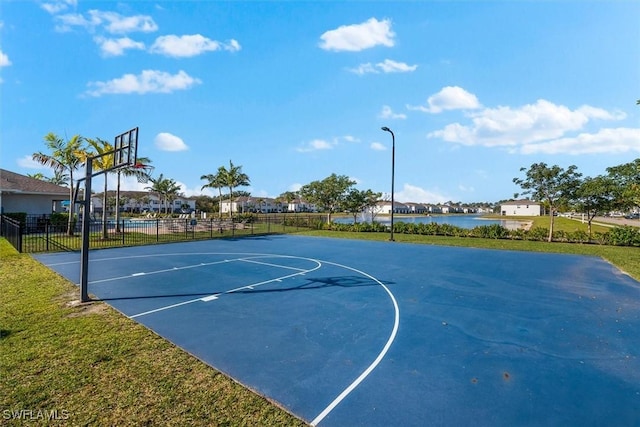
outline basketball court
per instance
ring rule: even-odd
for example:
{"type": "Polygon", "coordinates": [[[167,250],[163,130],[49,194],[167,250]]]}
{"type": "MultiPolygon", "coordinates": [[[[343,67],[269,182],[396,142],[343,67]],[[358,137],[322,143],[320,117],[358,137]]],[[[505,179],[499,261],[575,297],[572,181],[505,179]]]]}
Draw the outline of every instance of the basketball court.
{"type": "MultiPolygon", "coordinates": [[[[319,238],[287,235],[203,241],[91,251],[88,263],[88,292],[225,374],[278,404],[315,426],[457,425],[494,426],[533,425],[638,425],[640,421],[640,284],[601,259],[592,257],[319,238]]],[[[79,253],[36,254],[38,260],[76,284],[81,281],[79,253]]]]}

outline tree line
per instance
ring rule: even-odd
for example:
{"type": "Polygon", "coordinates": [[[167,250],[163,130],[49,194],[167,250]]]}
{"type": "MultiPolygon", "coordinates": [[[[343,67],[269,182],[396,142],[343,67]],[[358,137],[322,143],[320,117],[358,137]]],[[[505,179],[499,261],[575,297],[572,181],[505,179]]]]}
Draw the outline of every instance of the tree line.
{"type": "Polygon", "coordinates": [[[605,174],[594,177],[583,177],[577,170],[577,166],[571,165],[565,169],[557,165],[549,166],[545,163],[534,163],[528,168],[523,167],[519,170],[525,173],[525,177],[516,177],[512,181],[521,187],[524,195],[528,195],[535,201],[543,203],[546,208],[550,218],[548,241],[552,241],[554,218],[558,212],[572,210],[585,214],[587,219],[589,236],[591,236],[591,223],[596,216],[615,211],[626,211],[640,208],[640,157],[631,162],[607,168],[605,174]]]}
{"type": "MultiPolygon", "coordinates": [[[[550,218],[549,242],[552,238],[554,216],[558,211],[574,209],[587,215],[589,233],[591,233],[591,222],[596,215],[611,211],[635,209],[640,206],[640,158],[631,162],[607,168],[605,174],[594,177],[583,177],[574,164],[565,169],[557,165],[549,166],[545,163],[534,163],[528,168],[519,169],[526,175],[512,180],[523,189],[522,194],[542,203],[547,207],[550,218]]],[[[60,184],[69,182],[69,212],[75,212],[73,195],[75,190],[74,172],[89,158],[94,158],[92,165],[94,171],[105,171],[103,201],[103,237],[107,238],[107,173],[114,173],[118,175],[115,205],[119,207],[120,175],[143,177],[151,184],[145,189],[158,195],[166,213],[174,199],[181,196],[180,187],[174,179],[166,178],[161,174],[155,178],[148,175],[147,170],[138,166],[150,166],[151,160],[145,157],[138,157],[137,164],[114,170],[115,156],[113,144],[99,138],[91,139],[76,135],[66,141],[52,132],[43,137],[49,152],[36,152],[31,156],[34,160],[53,169],[55,176],[48,181],[60,184]]],[[[382,193],[369,190],[359,190],[354,187],[356,183],[347,176],[334,174],[325,178],[306,184],[296,192],[288,191],[275,198],[280,202],[290,203],[297,199],[302,199],[327,213],[327,223],[331,223],[332,214],[338,212],[348,212],[352,214],[356,223],[360,213],[369,211],[373,220],[377,211],[375,207],[382,198],[382,193]]],[[[223,189],[228,190],[227,197],[231,206],[235,197],[250,193],[237,191],[237,187],[250,186],[249,176],[230,160],[228,168],[221,165],[215,173],[202,175],[200,179],[207,181],[201,189],[210,188],[218,190],[218,213],[222,212],[223,189]]],[[[73,235],[72,215],[69,215],[68,234],[73,235]]],[[[118,224],[119,209],[116,209],[116,224],[118,224]]],[[[233,208],[229,213],[233,217],[233,208]]],[[[33,176],[42,179],[46,177],[33,176]]]]}

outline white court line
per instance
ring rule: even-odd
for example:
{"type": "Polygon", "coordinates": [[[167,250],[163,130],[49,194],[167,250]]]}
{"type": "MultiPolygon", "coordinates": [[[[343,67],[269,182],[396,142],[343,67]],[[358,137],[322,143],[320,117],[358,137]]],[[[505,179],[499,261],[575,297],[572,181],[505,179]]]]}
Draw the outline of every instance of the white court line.
{"type": "Polygon", "coordinates": [[[384,284],[374,277],[357,269],[331,262],[323,261],[326,264],[330,264],[354,271],[363,275],[375,281],[385,290],[391,299],[395,310],[394,323],[391,333],[385,345],[374,361],[341,393],[311,422],[311,426],[316,426],[348,395],[375,369],[385,356],[396,337],[399,325],[399,308],[396,300],[393,294],[384,284]]]}
{"type": "Polygon", "coordinates": [[[202,299],[199,298],[195,299],[178,303],[152,310],[147,311],[145,312],[130,316],[130,318],[134,318],[154,313],[166,310],[195,302],[199,301],[202,299]]]}
{"type": "MultiPolygon", "coordinates": [[[[155,309],[129,316],[131,318],[135,318],[185,305],[200,301],[207,302],[218,299],[222,295],[229,294],[240,291],[257,287],[274,282],[282,282],[282,280],[305,274],[316,270],[320,268],[322,264],[316,260],[308,258],[301,258],[314,262],[317,264],[314,268],[302,270],[296,269],[298,272],[272,279],[240,287],[226,291],[222,293],[213,294],[208,296],[195,299],[155,309]]],[[[285,268],[292,268],[290,267],[281,265],[269,264],[273,266],[285,268]]],[[[238,259],[230,261],[245,261],[245,259],[238,259]]],[[[212,263],[209,265],[217,264],[220,262],[212,263]]],[[[302,257],[287,257],[290,258],[300,258],[302,257]]],[[[274,255],[266,255],[270,257],[274,255]]]]}
{"type": "MultiPolygon", "coordinates": [[[[399,325],[399,308],[394,296],[386,286],[374,277],[357,269],[335,263],[323,261],[324,263],[333,265],[354,271],[367,277],[373,280],[381,286],[387,293],[390,297],[395,310],[394,323],[391,333],[385,345],[374,361],[310,423],[313,427],[318,424],[376,368],[385,356],[396,337],[399,325]]],[[[151,254],[106,258],[91,260],[90,262],[98,262],[122,259],[141,258],[163,256],[223,255],[250,255],[256,258],[272,257],[293,258],[307,259],[318,263],[316,268],[291,275],[282,278],[291,277],[318,269],[321,265],[320,261],[313,259],[301,257],[269,254],[261,254],[206,252],[192,253],[151,254]]],[[[214,294],[209,296],[179,303],[138,314],[129,317],[133,318],[169,309],[199,301],[212,301],[217,299],[222,294],[214,294]]],[[[63,262],[46,265],[51,266],[79,263],[79,261],[74,261],[70,262],[63,262]]],[[[249,288],[246,286],[225,292],[227,293],[234,292],[249,288]]],[[[239,258],[234,261],[240,261],[251,262],[248,258],[239,258]]],[[[151,274],[174,270],[170,269],[156,272],[150,272],[145,274],[151,274]]],[[[228,260],[208,264],[211,265],[224,262],[230,262],[228,260]]],[[[276,267],[291,268],[286,266],[276,265],[276,267]]],[[[127,278],[132,276],[124,276],[120,278],[127,278]]]]}
{"type": "Polygon", "coordinates": [[[299,271],[304,271],[304,269],[287,266],[263,262],[258,261],[250,259],[239,259],[239,261],[264,265],[282,268],[294,270],[299,271]]]}
{"type": "Polygon", "coordinates": [[[168,272],[174,272],[180,270],[190,269],[195,268],[219,264],[227,262],[227,260],[222,261],[218,261],[207,263],[201,263],[179,267],[173,267],[166,269],[152,271],[146,272],[140,272],[134,273],[124,276],[115,277],[104,279],[97,280],[88,282],[90,284],[94,284],[127,279],[133,277],[140,277],[138,276],[157,274],[168,272]]]}

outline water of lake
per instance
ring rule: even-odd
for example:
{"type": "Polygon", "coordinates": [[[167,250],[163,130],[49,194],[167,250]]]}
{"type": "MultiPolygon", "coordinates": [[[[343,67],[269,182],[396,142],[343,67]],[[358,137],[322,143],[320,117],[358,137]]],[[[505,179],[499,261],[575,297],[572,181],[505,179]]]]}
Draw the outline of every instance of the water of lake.
{"type": "MultiPolygon", "coordinates": [[[[477,226],[485,225],[498,224],[509,229],[516,229],[521,227],[521,221],[514,220],[490,219],[486,219],[478,215],[440,215],[432,216],[420,215],[416,216],[394,215],[394,223],[402,222],[409,223],[432,223],[447,224],[463,228],[471,229],[477,226]]],[[[390,225],[390,216],[377,215],[375,221],[386,225],[390,225]]],[[[334,222],[348,224],[353,223],[353,217],[340,217],[334,219],[334,222]]],[[[360,216],[357,222],[364,222],[365,218],[360,216]]],[[[371,221],[367,217],[366,222],[371,221]]]]}

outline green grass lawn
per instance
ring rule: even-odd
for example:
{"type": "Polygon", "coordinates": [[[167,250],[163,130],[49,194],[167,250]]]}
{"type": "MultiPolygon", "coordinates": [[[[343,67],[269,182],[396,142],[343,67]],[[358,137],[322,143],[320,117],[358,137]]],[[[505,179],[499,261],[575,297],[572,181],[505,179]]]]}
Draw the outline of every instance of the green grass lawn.
{"type": "MultiPolygon", "coordinates": [[[[2,292],[2,309],[0,315],[0,424],[12,424],[6,417],[14,411],[29,411],[37,415],[39,411],[57,411],[58,417],[69,417],[59,422],[75,425],[199,425],[206,426],[241,425],[305,425],[301,421],[259,396],[248,390],[101,302],[79,305],[73,302],[78,299],[77,287],[24,254],[17,254],[5,239],[0,239],[0,288],[2,292]]],[[[640,281],[640,248],[528,241],[395,234],[395,241],[416,244],[461,246],[509,250],[580,254],[602,257],[640,281]]],[[[388,233],[361,233],[326,231],[306,231],[303,235],[385,241],[390,238],[388,233]]],[[[37,420],[30,425],[52,425],[47,420],[37,420]]],[[[13,425],[23,425],[23,420],[14,420],[13,425]]]]}
{"type": "MultiPolygon", "coordinates": [[[[588,244],[532,241],[499,239],[486,239],[463,237],[436,236],[394,233],[395,242],[422,244],[469,247],[493,249],[571,254],[595,256],[601,257],[636,279],[640,281],[640,248],[636,247],[611,246],[588,244]]],[[[325,230],[315,230],[298,233],[303,235],[337,238],[344,238],[383,241],[389,241],[389,233],[340,232],[325,230]]]]}
{"type": "Polygon", "coordinates": [[[284,425],[306,425],[263,398],[248,390],[101,302],[79,305],[73,303],[78,297],[77,287],[32,259],[29,255],[17,254],[5,239],[0,239],[0,288],[2,292],[2,308],[0,312],[0,425],[171,425],[175,426],[284,425]],[[28,417],[46,416],[57,412],[58,421],[9,419],[19,411],[28,417]]]}

